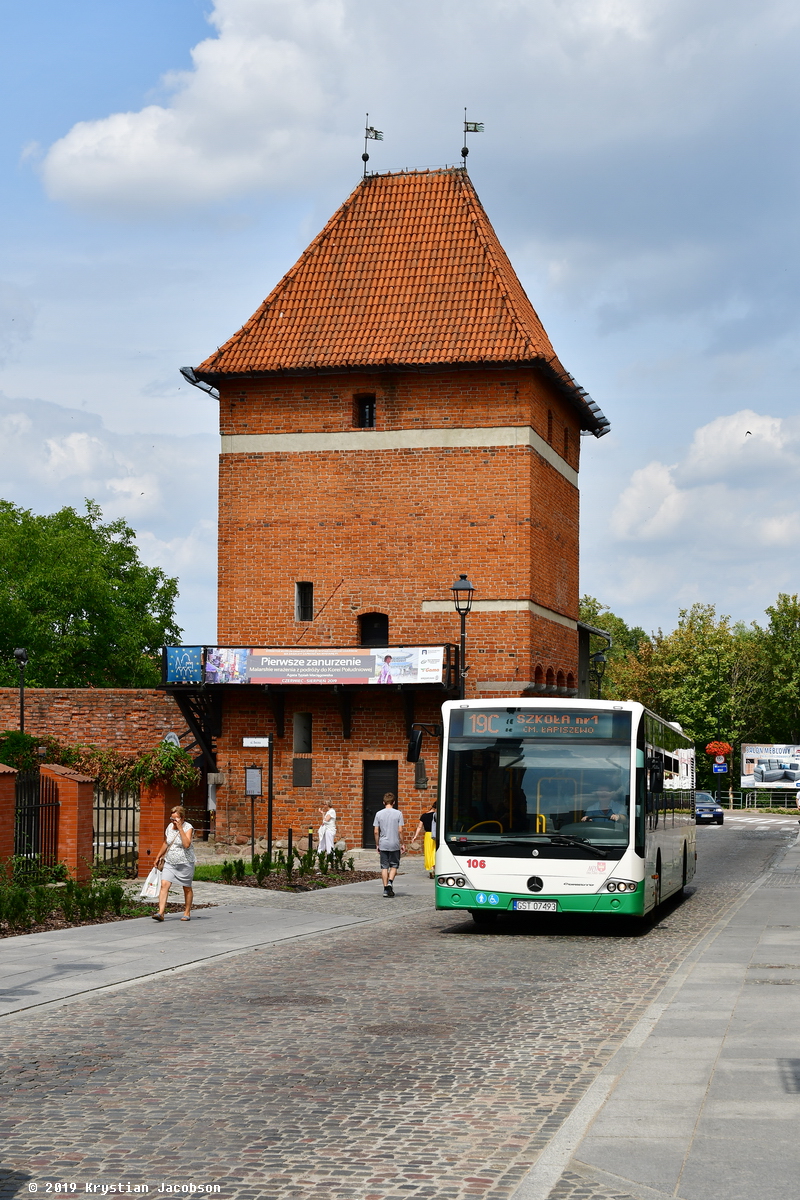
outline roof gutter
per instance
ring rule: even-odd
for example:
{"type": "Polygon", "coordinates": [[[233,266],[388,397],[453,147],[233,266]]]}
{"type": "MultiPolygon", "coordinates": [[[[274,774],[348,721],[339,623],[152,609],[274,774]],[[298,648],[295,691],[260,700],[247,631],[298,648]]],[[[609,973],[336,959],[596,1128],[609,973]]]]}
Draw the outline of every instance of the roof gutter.
{"type": "Polygon", "coordinates": [[[218,400],[220,396],[219,390],[197,376],[194,369],[190,367],[185,366],[180,368],[180,373],[192,386],[196,387],[214,398],[218,400]]]}

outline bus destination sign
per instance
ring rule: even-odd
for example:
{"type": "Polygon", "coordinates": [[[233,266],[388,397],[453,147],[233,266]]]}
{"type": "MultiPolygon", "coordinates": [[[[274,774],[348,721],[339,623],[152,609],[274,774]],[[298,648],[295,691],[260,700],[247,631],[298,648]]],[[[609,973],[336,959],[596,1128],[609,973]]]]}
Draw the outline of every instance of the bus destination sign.
{"type": "Polygon", "coordinates": [[[451,712],[450,736],[455,737],[534,738],[605,739],[627,739],[630,735],[630,713],[605,710],[565,710],[554,707],[553,709],[474,709],[451,712]]]}

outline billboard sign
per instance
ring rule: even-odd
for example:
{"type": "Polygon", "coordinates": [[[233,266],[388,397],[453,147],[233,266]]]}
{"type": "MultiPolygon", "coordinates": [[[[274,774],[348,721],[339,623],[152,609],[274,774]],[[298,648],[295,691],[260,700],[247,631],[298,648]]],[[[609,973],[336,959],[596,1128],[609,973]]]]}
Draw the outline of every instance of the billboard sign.
{"type": "Polygon", "coordinates": [[[199,648],[169,647],[165,655],[166,683],[315,685],[373,685],[444,684],[447,665],[446,646],[329,648],[275,648],[206,646],[199,655],[199,648]]]}
{"type": "Polygon", "coordinates": [[[800,745],[778,744],[742,744],[741,749],[741,789],[756,789],[761,788],[795,790],[800,789],[800,745]]]}

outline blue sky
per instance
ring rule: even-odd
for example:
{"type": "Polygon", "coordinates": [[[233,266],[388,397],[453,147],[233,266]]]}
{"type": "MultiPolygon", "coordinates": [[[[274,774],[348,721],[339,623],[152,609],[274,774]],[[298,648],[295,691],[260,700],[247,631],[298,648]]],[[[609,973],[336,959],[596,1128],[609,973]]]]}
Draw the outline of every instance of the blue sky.
{"type": "Polygon", "coordinates": [[[214,404],[183,384],[176,368],[197,362],[243,322],[358,180],[364,111],[386,136],[372,147],[374,169],[443,164],[458,159],[462,108],[487,126],[469,156],[472,179],[562,360],[609,416],[613,433],[598,442],[584,438],[582,585],[636,625],[673,627],[679,608],[703,600],[743,620],[759,619],[779,590],[797,591],[794,547],[800,536],[800,425],[798,415],[798,10],[790,3],[695,0],[411,0],[398,7],[360,0],[118,0],[114,3],[34,1],[6,7],[0,212],[0,423],[7,449],[0,461],[0,495],[43,512],[92,495],[110,516],[125,515],[138,531],[143,557],[181,576],[180,618],[188,640],[210,640],[214,633],[216,424],[214,404]]]}

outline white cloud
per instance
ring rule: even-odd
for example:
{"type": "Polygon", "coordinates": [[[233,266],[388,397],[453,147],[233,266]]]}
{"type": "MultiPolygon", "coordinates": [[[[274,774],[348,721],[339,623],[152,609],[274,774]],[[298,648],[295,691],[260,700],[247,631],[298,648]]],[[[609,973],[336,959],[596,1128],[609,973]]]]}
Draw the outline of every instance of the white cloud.
{"type": "Polygon", "coordinates": [[[676,154],[675,142],[713,131],[722,118],[752,112],[761,95],[762,71],[790,46],[800,24],[796,11],[782,0],[767,0],[757,7],[685,0],[447,0],[433,6],[426,0],[408,0],[401,6],[374,5],[373,0],[216,0],[209,19],[216,33],[193,47],[192,70],[168,73],[161,83],[167,98],[137,110],[78,123],[48,149],[41,168],[50,196],[79,206],[123,213],[159,212],[215,202],[253,190],[303,185],[353,159],[362,111],[368,106],[397,152],[416,147],[408,163],[418,162],[438,142],[434,161],[454,158],[461,100],[486,104],[494,119],[481,155],[518,159],[547,153],[549,170],[577,151],[593,157],[640,139],[656,153],[676,154]]]}
{"type": "Polygon", "coordinates": [[[800,539],[800,418],[777,418],[748,409],[712,421],[697,429],[681,460],[670,464],[655,460],[632,473],[612,507],[603,544],[603,564],[593,561],[591,589],[639,623],[646,623],[646,612],[663,613],[665,596],[674,610],[714,596],[720,609],[744,620],[755,619],[780,591],[799,590],[796,548],[800,539]]]}
{"type": "Polygon", "coordinates": [[[52,198],[79,205],[109,207],[125,212],[143,212],[216,201],[258,188],[279,187],[297,180],[319,166],[322,135],[327,134],[327,153],[336,152],[330,139],[329,116],[339,94],[338,69],[349,46],[342,27],[343,5],[334,0],[261,0],[218,0],[211,18],[219,33],[192,49],[193,71],[170,73],[163,82],[172,95],[169,103],[79,123],[51,147],[41,167],[46,186],[52,198]]]}
{"type": "Polygon", "coordinates": [[[3,455],[0,461],[0,497],[36,512],[51,512],[68,504],[83,512],[86,497],[99,502],[106,520],[122,517],[135,529],[143,560],[179,577],[178,620],[191,640],[213,640],[216,623],[216,473],[217,439],[210,435],[164,436],[113,433],[93,414],[39,401],[10,400],[0,395],[0,430],[3,436],[3,455]]]}

